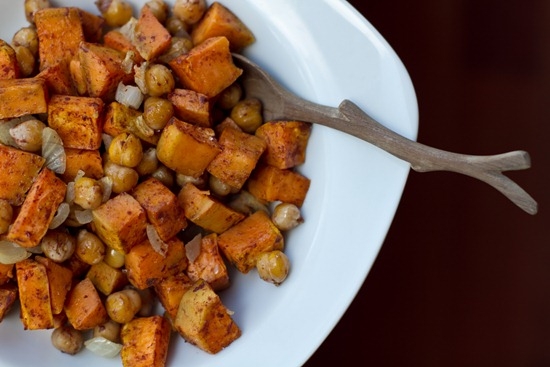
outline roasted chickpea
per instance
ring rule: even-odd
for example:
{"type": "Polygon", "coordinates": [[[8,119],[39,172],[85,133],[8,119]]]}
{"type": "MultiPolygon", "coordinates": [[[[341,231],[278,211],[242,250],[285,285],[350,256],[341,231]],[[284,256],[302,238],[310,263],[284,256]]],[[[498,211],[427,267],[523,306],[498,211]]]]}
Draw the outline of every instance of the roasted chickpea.
{"type": "Polygon", "coordinates": [[[153,173],[159,166],[159,162],[156,153],[156,148],[150,147],[144,152],[142,160],[136,168],[136,170],[139,174],[141,176],[149,175],[153,173]]]}
{"type": "Polygon", "coordinates": [[[133,134],[125,132],[114,137],[110,144],[108,149],[109,159],[112,162],[119,165],[132,168],[137,166],[140,162],[143,156],[143,150],[141,140],[133,134]]]}
{"type": "Polygon", "coordinates": [[[170,16],[166,21],[165,26],[166,28],[173,37],[177,37],[188,36],[188,32],[190,31],[190,25],[182,21],[182,20],[175,16],[170,16]]]}
{"type": "Polygon", "coordinates": [[[223,109],[228,110],[232,109],[241,99],[243,94],[242,88],[239,83],[233,83],[228,87],[221,92],[217,101],[218,106],[223,109]]]}
{"type": "Polygon", "coordinates": [[[105,304],[106,309],[109,316],[112,320],[120,324],[123,324],[127,323],[133,319],[141,307],[141,298],[138,292],[132,289],[126,289],[110,294],[107,298],[105,304]]]}
{"type": "Polygon", "coordinates": [[[26,18],[29,23],[34,24],[34,16],[36,12],[42,9],[48,8],[51,7],[49,0],[25,0],[24,4],[25,14],[26,18]]]}
{"type": "Polygon", "coordinates": [[[226,196],[230,194],[233,190],[233,188],[229,185],[222,181],[217,177],[212,175],[210,175],[209,180],[209,187],[211,191],[215,194],[219,196],[226,196]]]}
{"type": "Polygon", "coordinates": [[[32,75],[35,69],[36,61],[34,56],[29,48],[22,46],[13,46],[14,51],[15,51],[18,64],[20,72],[23,77],[28,77],[32,75]]]}
{"type": "Polygon", "coordinates": [[[109,161],[104,164],[104,174],[112,179],[112,193],[119,194],[123,192],[127,192],[134,188],[137,184],[139,179],[139,175],[135,169],[119,165],[109,161]]]}
{"type": "Polygon", "coordinates": [[[292,229],[299,225],[303,220],[300,210],[296,205],[289,203],[279,203],[274,209],[271,218],[273,222],[280,230],[285,231],[292,229]]]}
{"type": "Polygon", "coordinates": [[[106,24],[111,27],[119,27],[125,24],[130,20],[133,15],[133,10],[129,2],[122,0],[97,0],[96,4],[104,19],[106,24]]]}
{"type": "Polygon", "coordinates": [[[61,351],[61,352],[73,355],[79,352],[82,348],[84,344],[84,339],[82,333],[69,325],[65,325],[58,328],[54,329],[51,335],[51,341],[54,347],[61,351]]]}
{"type": "Polygon", "coordinates": [[[12,39],[12,46],[20,46],[27,47],[35,57],[38,53],[38,37],[36,29],[33,27],[23,27],[15,33],[12,39]]]}
{"type": "Polygon", "coordinates": [[[119,324],[112,320],[110,320],[105,323],[94,327],[93,332],[93,337],[102,337],[115,343],[119,343],[120,339],[120,330],[121,328],[119,324]]]}
{"type": "Polygon", "coordinates": [[[197,187],[201,187],[205,185],[206,181],[204,175],[199,177],[195,177],[181,174],[177,172],[176,177],[176,182],[178,186],[182,187],[186,185],[187,183],[191,183],[197,187]]]}
{"type": "Polygon", "coordinates": [[[121,268],[125,263],[125,257],[124,253],[118,251],[112,248],[108,247],[107,246],[105,255],[103,261],[108,265],[114,268],[121,268]]]}
{"type": "Polygon", "coordinates": [[[162,0],[150,0],[145,3],[145,6],[149,7],[149,8],[153,14],[157,19],[159,22],[164,24],[166,20],[168,15],[169,9],[168,5],[162,0]]]}
{"type": "Polygon", "coordinates": [[[36,152],[40,150],[42,146],[42,135],[43,129],[47,126],[39,120],[35,119],[30,119],[25,121],[24,121],[13,127],[9,131],[10,136],[11,136],[20,149],[31,152],[36,152]]]}
{"type": "Polygon", "coordinates": [[[253,133],[263,122],[262,111],[262,107],[261,103],[258,99],[254,98],[247,98],[240,101],[231,109],[230,116],[235,122],[244,131],[249,133],[253,133]]]}
{"type": "Polygon", "coordinates": [[[149,66],[145,72],[145,82],[147,91],[149,95],[155,97],[159,97],[166,94],[171,92],[175,86],[175,81],[171,71],[169,68],[161,64],[154,64],[149,66]]]}
{"type": "Polygon", "coordinates": [[[163,165],[159,165],[159,167],[150,175],[160,181],[166,186],[170,188],[174,185],[174,175],[172,171],[170,169],[163,165]]]}
{"type": "Polygon", "coordinates": [[[258,273],[261,279],[279,286],[286,278],[289,272],[290,264],[287,256],[281,251],[276,250],[274,251],[266,252],[259,255],[256,265],[258,273]]]}
{"type": "Polygon", "coordinates": [[[13,209],[9,202],[7,200],[1,199],[0,199],[0,234],[3,234],[7,232],[12,221],[13,217],[13,209]]]}
{"type": "Polygon", "coordinates": [[[60,263],[69,259],[74,253],[76,246],[76,239],[67,232],[60,230],[49,230],[41,240],[41,247],[45,256],[55,262],[60,263]]]}
{"type": "Polygon", "coordinates": [[[188,24],[195,24],[201,19],[205,12],[207,7],[205,0],[176,0],[173,7],[172,11],[174,15],[183,21],[188,24]]]}
{"type": "Polygon", "coordinates": [[[167,64],[174,59],[179,56],[188,53],[193,46],[192,41],[189,36],[185,37],[179,36],[175,36],[171,38],[170,46],[166,52],[159,57],[160,61],[167,64]]]}
{"type": "Polygon", "coordinates": [[[74,203],[79,205],[84,209],[94,209],[98,207],[102,204],[103,198],[103,186],[96,180],[92,178],[86,177],[79,177],[74,182],[74,203]]]}
{"type": "Polygon", "coordinates": [[[148,97],[144,103],[144,108],[143,117],[147,125],[151,128],[157,130],[163,129],[174,114],[174,109],[172,103],[168,100],[163,98],[157,97],[148,97]]]}
{"type": "Polygon", "coordinates": [[[85,229],[81,229],[78,234],[77,237],[75,252],[76,256],[82,261],[87,264],[92,265],[96,264],[100,262],[104,259],[106,248],[102,240],[98,236],[91,232],[90,232],[85,229]]]}

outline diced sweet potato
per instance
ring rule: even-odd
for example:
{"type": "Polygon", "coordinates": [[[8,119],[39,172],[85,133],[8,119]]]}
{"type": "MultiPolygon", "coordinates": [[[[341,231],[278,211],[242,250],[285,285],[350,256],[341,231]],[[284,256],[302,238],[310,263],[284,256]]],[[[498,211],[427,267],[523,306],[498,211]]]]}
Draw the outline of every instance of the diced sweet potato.
{"type": "Polygon", "coordinates": [[[7,234],[8,239],[24,247],[28,248],[37,246],[46,233],[59,205],[64,201],[67,185],[54,174],[50,169],[44,168],[38,175],[35,181],[31,187],[18,215],[7,234]]]}
{"type": "Polygon", "coordinates": [[[166,278],[162,280],[154,285],[155,292],[157,295],[161,304],[172,320],[175,320],[181,299],[183,295],[194,284],[185,273],[181,273],[166,278]]]}
{"type": "Polygon", "coordinates": [[[191,34],[194,44],[198,44],[211,37],[224,36],[229,40],[232,51],[238,51],[254,42],[255,38],[253,34],[247,26],[233,13],[227,8],[222,5],[218,2],[214,2],[208,9],[203,17],[193,29],[191,34]]]}
{"type": "Polygon", "coordinates": [[[40,114],[48,112],[48,92],[46,82],[40,78],[25,78],[21,79],[8,79],[4,80],[0,79],[0,105],[0,119],[5,119],[23,116],[30,114],[40,114]]]}
{"type": "Polygon", "coordinates": [[[0,263],[0,286],[2,286],[6,284],[11,280],[13,279],[14,275],[14,264],[4,264],[0,263]]]}
{"type": "Polygon", "coordinates": [[[176,237],[174,237],[166,242],[167,246],[166,254],[162,255],[153,248],[148,239],[132,248],[127,254],[125,258],[125,264],[129,281],[138,289],[144,289],[152,286],[164,279],[172,275],[179,274],[187,268],[187,261],[184,244],[176,237]]]}
{"type": "Polygon", "coordinates": [[[203,279],[208,282],[214,291],[219,291],[229,287],[229,276],[227,268],[223,259],[219,251],[217,239],[218,239],[218,234],[212,233],[202,238],[200,253],[195,260],[189,263],[187,271],[187,274],[192,281],[196,281],[199,279],[203,279]]]}
{"type": "Polygon", "coordinates": [[[20,305],[20,317],[25,330],[49,329],[54,327],[53,316],[51,305],[50,290],[46,267],[34,260],[30,259],[26,259],[17,263],[16,268],[20,305]]]}
{"type": "Polygon", "coordinates": [[[84,176],[96,179],[103,177],[103,170],[102,159],[99,150],[90,150],[69,148],[65,148],[66,160],[66,167],[65,171],[61,176],[65,182],[73,181],[78,173],[78,171],[84,172],[84,176]]]}
{"type": "Polygon", "coordinates": [[[183,210],[179,204],[176,195],[160,181],[154,178],[150,178],[140,183],[133,191],[132,195],[141,205],[145,210],[149,221],[155,228],[159,236],[163,241],[167,241],[178,233],[188,225],[183,210]]]}
{"type": "Polygon", "coordinates": [[[214,158],[221,150],[215,136],[213,129],[197,126],[172,118],[162,132],[157,147],[157,157],[163,164],[181,174],[189,176],[197,177],[201,176],[206,168],[214,158]]]}
{"type": "Polygon", "coordinates": [[[262,211],[257,211],[223,233],[218,238],[218,246],[231,263],[235,265],[240,272],[247,273],[256,266],[257,257],[262,253],[277,250],[283,250],[284,246],[284,239],[281,233],[273,223],[268,215],[262,211]]]}
{"type": "Polygon", "coordinates": [[[205,127],[212,127],[212,123],[210,113],[210,104],[207,96],[191,90],[185,89],[177,88],[173,90],[173,92],[168,94],[167,99],[173,104],[175,116],[181,120],[190,123],[205,127]]]}
{"type": "Polygon", "coordinates": [[[141,10],[140,15],[136,25],[134,43],[139,53],[145,60],[150,61],[161,55],[163,53],[170,47],[171,35],[166,29],[158,20],[148,6],[144,6],[141,10]]]}
{"type": "Polygon", "coordinates": [[[269,201],[280,201],[294,204],[301,208],[310,185],[310,180],[297,172],[287,169],[284,170],[270,165],[266,165],[257,168],[253,173],[248,181],[248,189],[251,194],[262,200],[269,201]]]}
{"type": "MultiPolygon", "coordinates": [[[[71,60],[69,64],[69,72],[72,79],[73,86],[77,93],[77,95],[85,95],[87,92],[87,86],[79,58],[76,57],[71,60]]],[[[65,94],[63,93],[56,93],[59,94],[65,94]]]]}
{"type": "Polygon", "coordinates": [[[108,321],[109,317],[102,301],[95,287],[89,278],[85,278],[73,286],[68,295],[64,309],[68,319],[72,326],[77,330],[84,330],[91,329],[108,321]]]}
{"type": "Polygon", "coordinates": [[[71,256],[68,260],[63,263],[63,265],[70,269],[73,274],[74,278],[80,278],[85,275],[88,270],[92,267],[88,264],[84,262],[77,256],[71,256]]]}
{"type": "Polygon", "coordinates": [[[83,77],[86,84],[87,92],[90,97],[96,97],[104,99],[114,99],[116,90],[119,83],[125,79],[127,75],[122,66],[125,55],[120,52],[109,47],[87,42],[82,42],[79,47],[78,56],[83,77]]]}
{"type": "Polygon", "coordinates": [[[146,213],[139,203],[130,195],[126,193],[121,193],[107,201],[98,208],[93,210],[93,224],[95,233],[110,247],[120,252],[128,253],[132,247],[140,243],[146,239],[146,213]]]}
{"type": "Polygon", "coordinates": [[[102,100],[98,98],[73,96],[53,95],[50,101],[48,109],[48,125],[57,132],[62,140],[65,147],[79,149],[95,150],[100,148],[102,142],[103,110],[104,105],[102,100]]]}
{"type": "Polygon", "coordinates": [[[73,7],[61,8],[55,8],[53,7],[40,10],[35,13],[34,18],[39,41],[39,49],[40,71],[61,62],[68,65],[70,61],[77,53],[80,42],[85,41],[82,25],[81,14],[79,9],[73,7]]]}
{"type": "Polygon", "coordinates": [[[182,188],[178,194],[178,201],[184,212],[187,219],[205,229],[217,233],[223,232],[240,221],[245,217],[244,214],[238,212],[230,208],[214,198],[210,196],[208,191],[203,191],[199,189],[192,183],[187,183],[182,188]]]}
{"type": "Polygon", "coordinates": [[[105,21],[103,17],[91,13],[81,9],[79,9],[79,13],[81,18],[81,22],[85,40],[89,42],[93,42],[95,43],[100,42],[103,34],[103,28],[105,21]]]}
{"type": "Polygon", "coordinates": [[[171,327],[169,321],[162,316],[156,315],[154,316],[136,318],[123,326],[121,332],[121,338],[123,346],[121,352],[122,363],[124,367],[165,367],[171,333],[171,327]]]}
{"type": "Polygon", "coordinates": [[[197,46],[191,49],[189,53],[183,54],[173,59],[169,63],[173,71],[185,87],[205,95],[210,98],[215,96],[231,84],[242,74],[242,70],[234,65],[229,47],[229,41],[224,36],[209,38],[197,46]]]}
{"type": "Polygon", "coordinates": [[[117,102],[111,102],[108,106],[105,113],[105,120],[103,130],[106,133],[114,137],[115,136],[125,132],[132,133],[144,141],[151,144],[156,145],[159,139],[160,134],[156,133],[148,134],[142,129],[139,128],[138,118],[141,118],[142,114],[141,112],[117,102]]]}
{"type": "Polygon", "coordinates": [[[223,130],[219,139],[219,143],[222,148],[221,153],[217,155],[207,168],[207,171],[219,179],[226,184],[236,189],[240,189],[248,178],[255,167],[266,147],[265,141],[253,135],[231,128],[223,130]]]}
{"type": "Polygon", "coordinates": [[[104,35],[103,41],[104,45],[124,53],[126,55],[130,51],[134,53],[132,59],[135,64],[139,64],[144,61],[143,57],[140,54],[137,49],[128,38],[123,35],[122,33],[115,29],[111,30],[104,35]]]}
{"type": "Polygon", "coordinates": [[[63,310],[64,305],[67,295],[70,290],[72,284],[73,274],[71,270],[61,265],[56,263],[50,259],[42,256],[36,256],[34,260],[45,266],[49,283],[51,303],[52,313],[55,315],[60,314],[63,310]]]}
{"type": "Polygon", "coordinates": [[[73,79],[70,70],[70,66],[63,63],[59,63],[48,67],[42,70],[36,77],[43,79],[48,87],[49,93],[53,94],[68,95],[77,95],[78,90],[73,83],[73,79]]]}
{"type": "Polygon", "coordinates": [[[19,206],[24,202],[25,195],[32,185],[34,180],[38,174],[45,161],[43,157],[32,153],[26,152],[0,144],[0,172],[3,172],[0,176],[0,199],[5,199],[12,205],[19,206]]]}
{"type": "Polygon", "coordinates": [[[20,71],[15,50],[6,42],[0,39],[0,79],[15,79],[20,77],[20,71]]]}
{"type": "Polygon", "coordinates": [[[311,123],[296,121],[271,121],[263,124],[256,130],[255,135],[266,141],[267,147],[264,157],[266,163],[281,169],[285,169],[292,168],[305,162],[306,151],[307,145],[311,131],[311,123]]]}
{"type": "Polygon", "coordinates": [[[13,284],[4,285],[0,286],[0,323],[4,319],[11,309],[18,297],[18,292],[17,287],[13,284]]]}
{"type": "Polygon", "coordinates": [[[91,266],[86,276],[90,279],[99,292],[103,293],[104,295],[108,295],[120,289],[128,283],[127,277],[121,269],[117,269],[110,266],[102,261],[91,266]]]}
{"type": "Polygon", "coordinates": [[[241,330],[233,320],[228,311],[217,294],[212,289],[206,281],[201,279],[194,283],[191,289],[184,293],[181,300],[176,319],[174,321],[174,327],[185,340],[207,352],[213,354],[217,353],[229,345],[241,335],[241,330]]]}

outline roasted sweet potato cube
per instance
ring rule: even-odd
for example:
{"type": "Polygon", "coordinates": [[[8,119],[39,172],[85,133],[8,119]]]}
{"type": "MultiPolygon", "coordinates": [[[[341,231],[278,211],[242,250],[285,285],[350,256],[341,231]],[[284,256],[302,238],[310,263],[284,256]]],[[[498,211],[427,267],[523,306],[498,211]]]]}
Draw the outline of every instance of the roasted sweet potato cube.
{"type": "Polygon", "coordinates": [[[267,147],[264,157],[266,163],[281,169],[285,169],[292,168],[305,162],[306,152],[307,145],[311,131],[311,124],[299,121],[271,121],[263,124],[256,130],[255,135],[266,141],[267,147]]]}
{"type": "Polygon", "coordinates": [[[264,211],[257,211],[223,233],[218,238],[218,246],[231,263],[235,265],[240,272],[247,273],[256,266],[257,257],[262,253],[271,251],[284,249],[284,239],[281,233],[264,211]]]}
{"type": "Polygon", "coordinates": [[[214,158],[221,150],[212,129],[194,125],[181,121],[176,118],[172,118],[162,132],[157,145],[157,157],[163,164],[181,174],[194,177],[200,177],[206,168],[214,158]]]}
{"type": "Polygon", "coordinates": [[[70,68],[70,64],[60,63],[48,67],[42,70],[36,77],[43,79],[48,87],[49,93],[53,94],[68,95],[78,95],[78,90],[73,82],[73,78],[71,74],[70,68]]]}
{"type": "Polygon", "coordinates": [[[253,135],[232,128],[228,128],[223,130],[219,139],[219,143],[222,148],[221,153],[216,156],[207,168],[207,171],[219,179],[226,184],[236,189],[240,189],[248,178],[255,167],[266,147],[265,141],[253,135]]]}
{"type": "Polygon", "coordinates": [[[108,106],[105,113],[105,120],[103,130],[106,133],[114,137],[115,136],[125,132],[132,133],[144,141],[151,144],[156,145],[159,139],[160,134],[156,133],[146,134],[144,130],[139,128],[137,119],[142,117],[142,113],[141,112],[117,102],[111,102],[108,106]]]}
{"type": "Polygon", "coordinates": [[[15,79],[20,77],[20,71],[15,50],[6,42],[0,39],[0,79],[15,79]]]}
{"type": "Polygon", "coordinates": [[[192,281],[196,281],[199,279],[203,279],[208,282],[214,291],[219,291],[229,287],[229,276],[227,268],[218,248],[218,235],[213,233],[206,236],[201,239],[200,253],[194,261],[190,261],[187,270],[187,274],[192,281]]]}
{"type": "Polygon", "coordinates": [[[51,305],[50,290],[46,267],[34,260],[30,259],[26,259],[17,263],[16,268],[20,305],[20,317],[25,330],[49,329],[53,327],[53,315],[51,305]]]}
{"type": "Polygon", "coordinates": [[[114,99],[115,93],[119,83],[125,79],[127,75],[122,66],[125,55],[121,52],[108,47],[93,43],[83,42],[79,46],[78,57],[83,77],[87,88],[87,92],[90,97],[96,97],[104,99],[114,99]]]}
{"type": "Polygon", "coordinates": [[[191,90],[185,89],[177,88],[173,90],[173,92],[168,94],[167,98],[173,104],[175,116],[181,120],[204,127],[211,127],[212,123],[210,113],[210,104],[207,96],[191,90]]]}
{"type": "Polygon", "coordinates": [[[103,168],[102,159],[99,150],[90,150],[69,148],[65,148],[66,160],[66,167],[65,171],[61,176],[65,182],[73,181],[77,175],[79,171],[84,172],[84,176],[96,179],[103,177],[103,168]]]}
{"type": "Polygon", "coordinates": [[[0,263],[0,286],[2,286],[6,284],[11,280],[13,279],[14,275],[14,264],[4,264],[0,263]]]}
{"type": "Polygon", "coordinates": [[[2,321],[12,308],[15,302],[18,298],[18,292],[17,287],[13,284],[8,284],[0,286],[0,323],[2,321]]]}
{"type": "Polygon", "coordinates": [[[11,204],[17,206],[22,204],[26,194],[38,174],[46,159],[38,155],[10,147],[0,144],[0,172],[3,172],[0,176],[0,199],[6,200],[11,204]]]}
{"type": "Polygon", "coordinates": [[[125,261],[125,265],[130,283],[139,289],[144,289],[152,286],[164,279],[172,275],[179,274],[187,268],[187,259],[185,253],[185,248],[183,242],[176,237],[174,237],[166,242],[167,249],[164,255],[156,251],[148,240],[146,240],[135,246],[126,254],[125,261]]]}
{"type": "Polygon", "coordinates": [[[248,181],[247,185],[250,193],[262,200],[269,201],[280,201],[294,204],[300,207],[302,206],[310,186],[310,180],[299,173],[289,169],[280,169],[274,166],[268,165],[264,165],[255,170],[248,181]]]}
{"type": "Polygon", "coordinates": [[[234,65],[229,47],[229,41],[224,36],[209,38],[200,44],[191,49],[189,53],[183,54],[173,59],[169,63],[173,71],[185,87],[205,95],[209,98],[214,97],[231,84],[242,74],[242,70],[234,65]]]}
{"type": "MultiPolygon", "coordinates": [[[[75,57],[70,61],[69,66],[69,72],[72,79],[72,83],[78,95],[85,95],[87,92],[87,86],[79,58],[75,57]]],[[[56,93],[59,94],[65,94],[63,93],[56,93]]]]}
{"type": "Polygon", "coordinates": [[[106,295],[108,295],[120,289],[128,283],[127,275],[120,269],[114,268],[102,261],[91,266],[86,276],[90,279],[98,291],[106,295]]]}
{"type": "Polygon", "coordinates": [[[93,150],[99,149],[102,142],[103,112],[104,102],[99,98],[73,96],[55,95],[51,98],[48,108],[48,125],[57,132],[62,140],[65,147],[70,148],[93,150]]]}
{"type": "Polygon", "coordinates": [[[46,233],[51,222],[60,204],[64,201],[67,185],[50,170],[45,167],[38,175],[32,185],[14,222],[7,233],[7,238],[12,241],[17,243],[23,247],[29,248],[37,246],[46,233]]]}
{"type": "Polygon", "coordinates": [[[110,247],[120,252],[128,253],[131,248],[145,240],[147,238],[146,229],[147,222],[145,210],[142,207],[132,196],[126,193],[122,193],[110,199],[92,212],[93,216],[93,224],[95,233],[110,247]]]}
{"type": "Polygon", "coordinates": [[[0,105],[0,120],[22,116],[30,114],[40,114],[48,112],[48,91],[46,83],[42,78],[24,78],[22,79],[8,79],[4,80],[0,79],[0,105]]]}
{"type": "Polygon", "coordinates": [[[231,316],[219,297],[205,280],[200,279],[193,284],[191,289],[184,293],[181,300],[176,319],[174,321],[174,327],[183,338],[190,343],[211,354],[217,353],[229,345],[241,335],[241,330],[233,320],[231,316]]]}
{"type": "Polygon", "coordinates": [[[222,5],[218,2],[214,2],[207,10],[203,17],[193,29],[191,35],[194,44],[198,44],[211,37],[224,36],[229,40],[232,51],[238,51],[254,42],[255,38],[253,34],[247,26],[233,13],[227,8],[222,5]]]}
{"type": "Polygon", "coordinates": [[[244,214],[237,212],[214,198],[210,196],[209,192],[200,190],[193,183],[187,183],[182,188],[178,194],[178,201],[183,209],[187,219],[205,229],[217,233],[221,233],[240,221],[245,217],[244,214]]]}
{"type": "Polygon", "coordinates": [[[143,57],[140,54],[137,49],[129,39],[116,29],[114,29],[105,33],[103,40],[104,45],[124,53],[126,55],[129,51],[133,52],[133,56],[132,59],[135,64],[139,64],[144,61],[143,57]]]}
{"type": "Polygon", "coordinates": [[[166,278],[162,280],[154,285],[155,292],[157,295],[161,304],[172,320],[175,320],[181,299],[183,295],[194,284],[185,273],[181,273],[166,278]]]}
{"type": "Polygon", "coordinates": [[[161,55],[163,53],[170,47],[171,35],[166,29],[158,20],[148,6],[144,6],[141,10],[140,15],[135,28],[135,33],[134,44],[140,54],[145,60],[150,61],[161,55]]]}
{"type": "Polygon", "coordinates": [[[40,71],[61,62],[68,64],[72,58],[76,55],[80,42],[85,41],[84,32],[82,26],[81,14],[79,9],[74,7],[59,8],[53,7],[40,10],[35,13],[34,18],[39,41],[39,49],[40,71]]]}
{"type": "Polygon", "coordinates": [[[121,332],[121,338],[123,346],[121,352],[122,363],[124,367],[165,367],[171,334],[171,327],[169,321],[165,318],[156,314],[155,316],[136,318],[123,326],[121,332]]]}
{"type": "Polygon", "coordinates": [[[73,286],[68,295],[64,309],[69,322],[77,330],[84,330],[91,329],[108,321],[109,317],[102,301],[97,291],[92,282],[89,278],[85,278],[73,286]]]}
{"type": "Polygon", "coordinates": [[[187,221],[182,208],[179,204],[176,195],[160,181],[154,178],[150,178],[140,183],[133,191],[132,195],[141,205],[145,210],[149,221],[155,228],[159,236],[163,241],[167,241],[178,233],[187,226],[187,221]]]}
{"type": "Polygon", "coordinates": [[[104,18],[98,15],[79,9],[79,13],[81,18],[81,22],[85,40],[89,42],[93,42],[95,43],[100,42],[103,35],[103,27],[105,23],[104,18]]]}
{"type": "Polygon", "coordinates": [[[87,272],[90,268],[92,266],[84,262],[77,256],[71,256],[68,260],[63,263],[63,266],[65,266],[72,271],[74,277],[77,278],[82,278],[87,272]]]}
{"type": "Polygon", "coordinates": [[[51,303],[52,313],[55,315],[60,314],[63,310],[66,297],[71,288],[73,278],[73,274],[71,270],[55,262],[48,258],[41,256],[36,256],[34,260],[45,266],[49,282],[51,303]]]}

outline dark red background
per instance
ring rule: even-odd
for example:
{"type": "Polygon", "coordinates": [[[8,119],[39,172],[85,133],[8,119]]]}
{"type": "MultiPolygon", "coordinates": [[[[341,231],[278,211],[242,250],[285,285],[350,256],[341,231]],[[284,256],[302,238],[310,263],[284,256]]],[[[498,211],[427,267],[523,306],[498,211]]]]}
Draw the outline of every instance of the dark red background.
{"type": "Polygon", "coordinates": [[[532,216],[525,213],[488,185],[453,173],[411,173],[400,206],[379,256],[355,300],[332,333],[305,366],[310,367],[334,364],[338,366],[360,365],[369,366],[470,366],[550,366],[550,216],[549,212],[550,168],[550,0],[355,0],[351,2],[380,32],[393,47],[409,71],[417,94],[420,116],[419,141],[445,150],[474,154],[494,154],[523,148],[531,154],[533,168],[509,174],[539,202],[539,214],[532,216]]]}

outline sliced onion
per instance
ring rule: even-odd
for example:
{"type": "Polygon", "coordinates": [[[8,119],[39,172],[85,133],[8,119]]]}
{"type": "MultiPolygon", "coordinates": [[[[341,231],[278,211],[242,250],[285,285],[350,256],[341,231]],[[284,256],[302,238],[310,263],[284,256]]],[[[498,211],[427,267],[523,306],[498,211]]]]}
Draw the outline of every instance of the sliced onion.
{"type": "Polygon", "coordinates": [[[138,66],[134,66],[134,81],[136,84],[140,89],[143,94],[148,94],[148,90],[145,79],[145,74],[147,69],[149,65],[147,61],[143,62],[138,66]]]}
{"type": "Polygon", "coordinates": [[[65,202],[69,204],[72,204],[74,200],[75,196],[75,185],[74,181],[72,181],[67,184],[67,188],[65,198],[65,202]]]}
{"type": "Polygon", "coordinates": [[[134,65],[134,60],[135,52],[130,50],[126,52],[125,59],[122,61],[121,66],[123,70],[126,74],[130,74],[132,72],[134,65]]]}
{"type": "Polygon", "coordinates": [[[31,253],[26,250],[26,249],[11,241],[5,240],[0,240],[0,263],[5,264],[14,264],[27,258],[31,256],[31,253]]]}
{"type": "Polygon", "coordinates": [[[51,222],[50,221],[49,229],[54,229],[58,227],[65,222],[65,221],[68,217],[70,212],[70,205],[66,202],[62,202],[59,206],[51,222]]]}
{"type": "Polygon", "coordinates": [[[122,345],[111,341],[103,337],[99,336],[85,341],[84,344],[86,348],[95,354],[104,357],[108,358],[112,358],[118,355],[122,349],[122,345]]]}
{"type": "Polygon", "coordinates": [[[115,96],[115,100],[123,105],[137,109],[140,107],[142,102],[143,102],[144,96],[139,87],[130,85],[124,85],[121,81],[118,85],[115,96]]]}
{"type": "Polygon", "coordinates": [[[137,19],[133,16],[128,22],[121,27],[119,28],[119,32],[126,38],[130,41],[133,42],[135,37],[135,30],[137,23],[137,19]]]}
{"type": "Polygon", "coordinates": [[[186,256],[189,261],[189,262],[193,263],[200,254],[201,251],[202,235],[203,234],[199,233],[190,241],[185,245],[186,256]]]}
{"type": "Polygon", "coordinates": [[[161,239],[156,230],[152,224],[147,224],[146,229],[146,231],[148,239],[152,246],[155,251],[165,257],[167,253],[168,249],[168,244],[161,239]]]}
{"type": "Polygon", "coordinates": [[[87,224],[91,222],[92,222],[93,218],[92,211],[88,209],[84,209],[86,210],[74,210],[74,214],[75,218],[79,224],[87,224]]]}
{"type": "Polygon", "coordinates": [[[3,121],[0,122],[0,143],[10,146],[17,147],[17,145],[10,133],[10,130],[21,122],[21,118],[16,118],[12,119],[3,121]]]}
{"type": "Polygon", "coordinates": [[[98,181],[101,186],[103,190],[103,194],[102,203],[104,203],[108,200],[109,200],[112,193],[113,182],[112,178],[108,176],[104,176],[98,181]]]}
{"type": "Polygon", "coordinates": [[[61,139],[55,130],[49,127],[45,127],[42,132],[42,155],[46,160],[46,167],[59,174],[64,174],[66,167],[66,156],[62,141],[61,139]]]}

